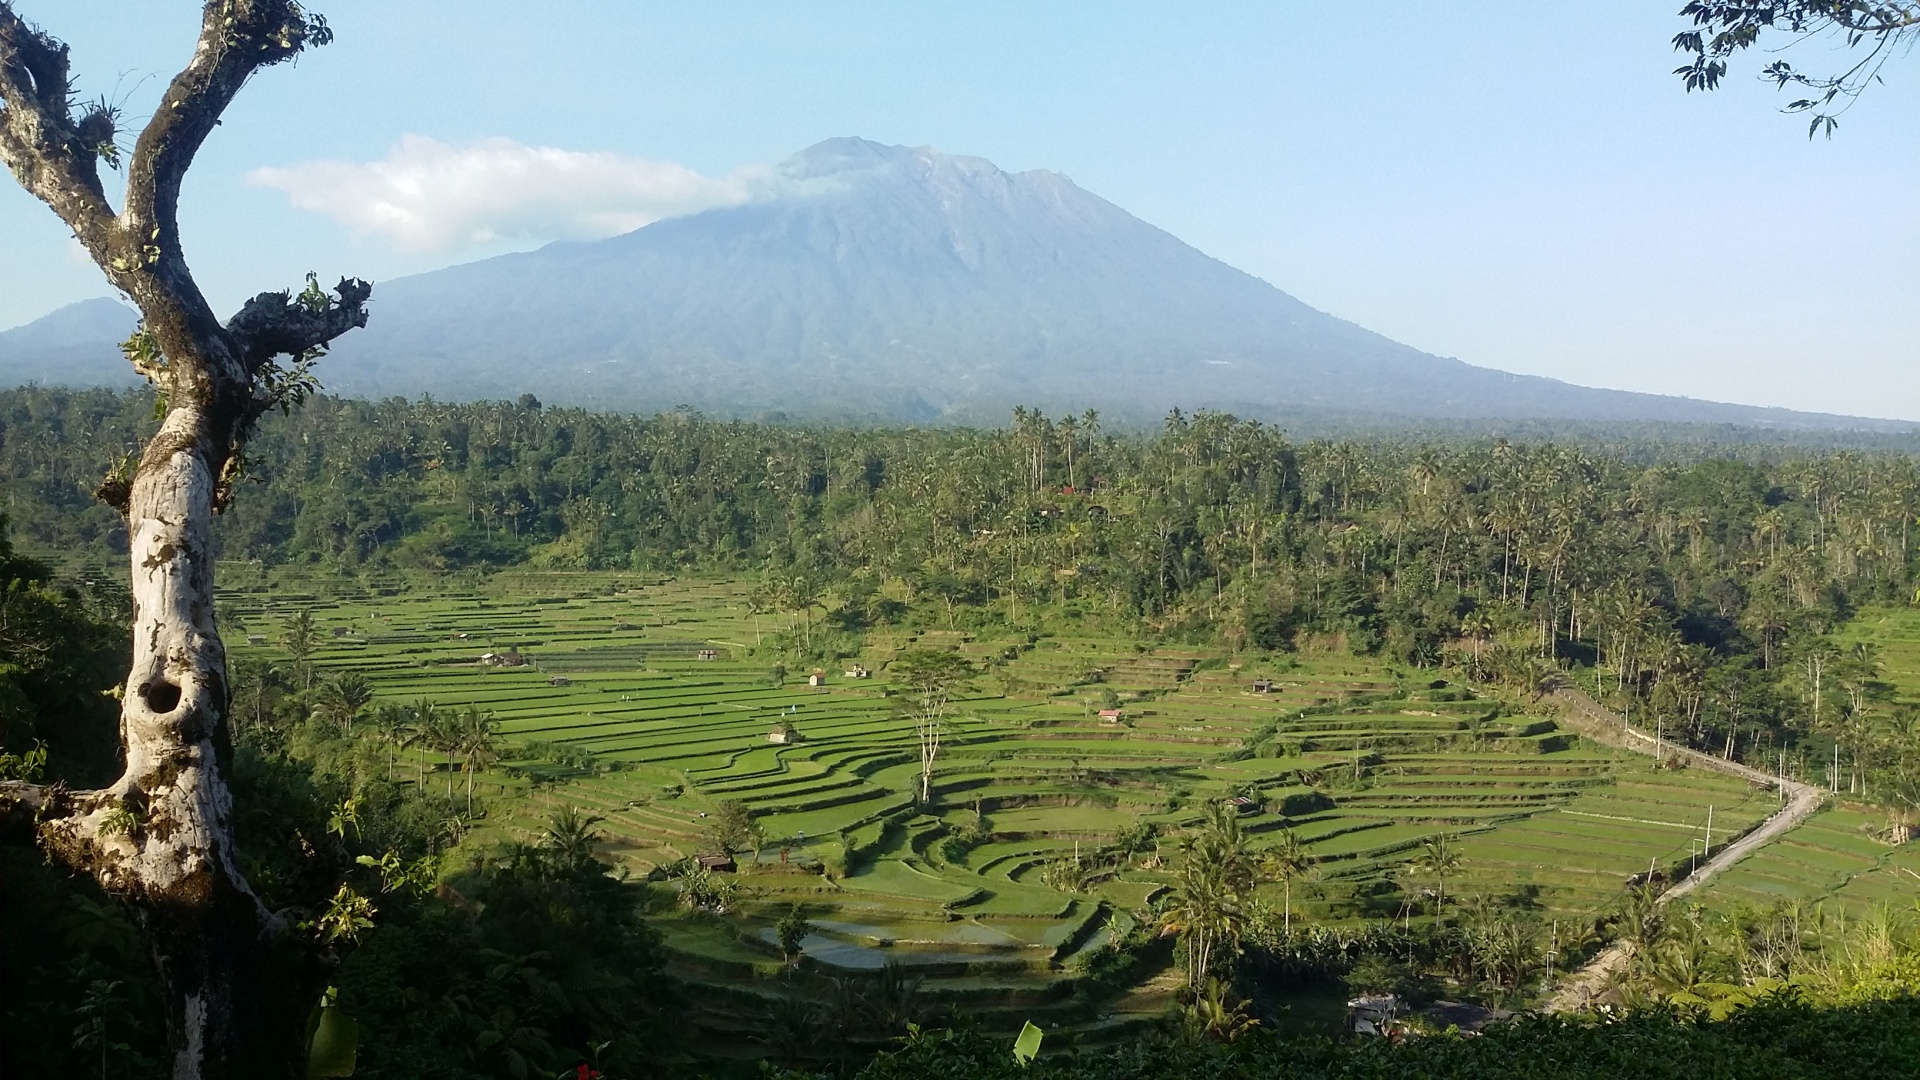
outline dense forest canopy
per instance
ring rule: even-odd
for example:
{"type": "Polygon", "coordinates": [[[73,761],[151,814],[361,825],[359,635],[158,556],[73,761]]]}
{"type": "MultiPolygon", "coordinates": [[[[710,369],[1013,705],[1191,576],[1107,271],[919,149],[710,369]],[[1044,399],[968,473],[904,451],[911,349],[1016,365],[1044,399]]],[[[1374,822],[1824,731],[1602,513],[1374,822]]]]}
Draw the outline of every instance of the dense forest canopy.
{"type": "MultiPolygon", "coordinates": [[[[1633,446],[1631,453],[1546,442],[1292,441],[1273,427],[1220,414],[1171,415],[1154,435],[1112,435],[1093,413],[1056,419],[1019,409],[1006,429],[839,430],[711,421],[689,411],[642,417],[547,408],[527,396],[515,404],[320,400],[257,438],[243,475],[256,486],[230,508],[218,530],[225,565],[319,564],[344,571],[479,571],[508,565],[720,571],[759,574],[768,608],[828,612],[828,623],[849,632],[896,615],[902,604],[935,599],[949,621],[1029,622],[1046,610],[1151,637],[1265,650],[1334,646],[1417,666],[1463,661],[1476,677],[1526,684],[1567,663],[1605,668],[1604,690],[1664,715],[1697,746],[1779,766],[1784,748],[1824,753],[1841,742],[1856,790],[1877,767],[1884,796],[1915,796],[1903,758],[1908,718],[1877,705],[1872,650],[1840,652],[1824,636],[1864,604],[1913,599],[1920,470],[1910,454],[1782,447],[1633,446]]],[[[88,493],[151,426],[145,395],[25,389],[0,395],[0,474],[19,543],[40,551],[105,557],[123,544],[118,518],[88,493]]],[[[807,636],[810,650],[834,648],[826,633],[807,636]]]]}

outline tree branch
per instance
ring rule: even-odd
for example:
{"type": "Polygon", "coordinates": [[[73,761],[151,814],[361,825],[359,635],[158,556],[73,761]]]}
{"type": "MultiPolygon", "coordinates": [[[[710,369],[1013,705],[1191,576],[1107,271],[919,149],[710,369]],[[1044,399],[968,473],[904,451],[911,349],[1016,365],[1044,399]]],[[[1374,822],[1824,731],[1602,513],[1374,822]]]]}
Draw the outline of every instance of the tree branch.
{"type": "Polygon", "coordinates": [[[323,18],[306,13],[294,0],[207,0],[203,8],[202,29],[190,63],[175,77],[136,144],[130,162],[124,225],[139,237],[154,227],[173,237],[180,184],[196,153],[240,88],[256,70],[292,58],[310,43],[321,46],[332,38],[323,18]]]}
{"type": "Polygon", "coordinates": [[[76,120],[72,111],[67,47],[19,18],[7,0],[0,0],[0,158],[27,190],[48,204],[91,250],[105,250],[115,215],[105,196],[98,173],[98,161],[103,147],[112,148],[111,117],[97,109],[76,120]]]}
{"type": "Polygon", "coordinates": [[[191,59],[169,86],[129,157],[125,207],[116,216],[103,193],[97,168],[100,156],[116,160],[113,109],[103,103],[74,118],[67,47],[18,17],[10,0],[0,0],[0,156],[21,182],[65,220],[112,283],[141,309],[158,350],[168,358],[171,398],[216,409],[223,400],[235,416],[244,416],[252,376],[270,355],[250,367],[235,352],[194,281],[177,238],[177,205],[182,181],[196,153],[246,80],[255,72],[332,40],[324,18],[306,12],[296,0],[204,0],[201,30],[191,59]]]}
{"type": "Polygon", "coordinates": [[[1782,89],[1793,83],[1820,92],[1818,97],[1794,100],[1781,110],[1788,113],[1816,112],[1808,129],[1809,138],[1824,130],[1831,138],[1839,117],[1875,82],[1893,47],[1920,36],[1920,3],[1915,0],[1803,0],[1756,2],[1752,0],[1690,0],[1679,14],[1693,22],[1694,29],[1673,36],[1675,51],[1691,54],[1691,61],[1674,71],[1688,91],[1715,89],[1728,70],[1728,58],[1759,43],[1764,33],[1771,31],[1789,35],[1787,46],[1830,33],[1840,38],[1849,51],[1865,43],[1871,46],[1866,57],[1838,75],[1806,75],[1785,59],[1773,60],[1761,74],[1782,89]],[[1843,96],[1847,101],[1830,113],[1825,108],[1843,96]]]}
{"type": "Polygon", "coordinates": [[[334,289],[336,299],[330,299],[314,285],[297,298],[287,292],[269,292],[258,294],[227,322],[226,329],[237,342],[243,364],[249,373],[256,373],[279,354],[298,358],[325,345],[352,329],[365,327],[369,316],[365,304],[371,292],[371,285],[358,279],[343,278],[334,289]]]}
{"type": "Polygon", "coordinates": [[[111,842],[117,821],[124,819],[130,824],[138,819],[126,807],[124,797],[115,790],[73,790],[60,783],[45,785],[21,781],[0,781],[0,838],[36,840],[42,848],[73,870],[88,873],[105,882],[110,882],[110,867],[116,860],[111,842]]]}
{"type": "Polygon", "coordinates": [[[43,816],[55,805],[58,795],[58,788],[21,781],[0,781],[0,836],[8,839],[31,838],[43,816]]]}

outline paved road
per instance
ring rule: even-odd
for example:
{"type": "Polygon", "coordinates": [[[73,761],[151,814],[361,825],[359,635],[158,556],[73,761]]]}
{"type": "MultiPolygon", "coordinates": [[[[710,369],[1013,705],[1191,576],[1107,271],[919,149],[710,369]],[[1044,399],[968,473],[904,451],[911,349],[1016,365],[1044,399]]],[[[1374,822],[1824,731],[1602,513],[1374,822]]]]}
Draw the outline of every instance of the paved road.
{"type": "MultiPolygon", "coordinates": [[[[1782,789],[1787,801],[1771,817],[1715,854],[1690,875],[1667,889],[1658,899],[1661,904],[1693,892],[1739,860],[1804,821],[1819,808],[1826,794],[1811,785],[1778,778],[1738,763],[1663,741],[1657,743],[1652,735],[1630,728],[1622,719],[1577,688],[1560,682],[1547,694],[1565,709],[1571,728],[1584,736],[1651,755],[1682,756],[1692,766],[1709,768],[1782,789]]],[[[1631,957],[1631,944],[1618,941],[1601,952],[1589,964],[1563,979],[1544,1008],[1551,1013],[1585,1009],[1598,997],[1613,973],[1624,969],[1631,957]]]]}

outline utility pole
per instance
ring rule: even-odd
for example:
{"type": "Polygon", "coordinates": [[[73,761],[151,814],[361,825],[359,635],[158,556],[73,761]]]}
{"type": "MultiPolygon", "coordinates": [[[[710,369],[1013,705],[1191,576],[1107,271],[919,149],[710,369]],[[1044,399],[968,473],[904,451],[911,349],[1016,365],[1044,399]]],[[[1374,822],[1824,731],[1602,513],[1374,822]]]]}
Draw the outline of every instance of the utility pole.
{"type": "Polygon", "coordinates": [[[1713,805],[1710,803],[1708,811],[1705,840],[1707,853],[1711,855],[1711,841],[1713,810],[1713,805]]]}
{"type": "Polygon", "coordinates": [[[1547,957],[1547,968],[1546,983],[1550,987],[1554,978],[1554,963],[1557,952],[1557,918],[1552,923],[1551,939],[1547,957]]]}

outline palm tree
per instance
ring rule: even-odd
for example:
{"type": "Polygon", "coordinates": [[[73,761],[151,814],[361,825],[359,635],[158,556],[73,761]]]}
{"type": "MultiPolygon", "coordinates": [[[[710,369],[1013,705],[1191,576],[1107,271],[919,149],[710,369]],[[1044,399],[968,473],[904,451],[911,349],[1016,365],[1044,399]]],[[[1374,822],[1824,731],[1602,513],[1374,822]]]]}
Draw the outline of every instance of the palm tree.
{"type": "Polygon", "coordinates": [[[896,961],[887,961],[877,978],[871,983],[865,996],[865,1003],[869,1017],[881,1031],[889,1033],[901,1031],[918,1019],[922,1011],[919,998],[922,982],[919,976],[909,974],[908,969],[896,961]]]}
{"type": "Polygon", "coordinates": [[[453,773],[457,767],[465,736],[465,713],[478,711],[473,706],[464,711],[436,710],[426,737],[432,749],[445,754],[447,777],[446,798],[450,801],[453,797],[453,773]]]}
{"type": "Polygon", "coordinates": [[[371,702],[373,697],[372,689],[366,678],[359,673],[350,671],[333,678],[323,686],[321,708],[324,713],[340,723],[343,736],[351,738],[353,723],[371,702]]]}
{"type": "Polygon", "coordinates": [[[784,609],[802,616],[803,620],[804,648],[811,653],[811,610],[819,601],[820,588],[818,583],[805,573],[796,573],[790,576],[781,576],[774,581],[771,591],[776,603],[784,609]]]}
{"type": "Polygon", "coordinates": [[[1059,420],[1058,429],[1061,435],[1066,453],[1067,483],[1069,487],[1075,487],[1076,476],[1074,464],[1079,423],[1077,418],[1069,415],[1059,420]]]}
{"type": "Polygon", "coordinates": [[[269,712],[266,707],[270,692],[276,689],[276,684],[282,685],[283,673],[279,667],[265,661],[235,658],[229,668],[235,706],[234,718],[248,727],[259,728],[264,726],[269,712]]]}
{"type": "Polygon", "coordinates": [[[472,817],[473,810],[474,779],[478,770],[492,764],[498,757],[495,745],[495,729],[498,722],[490,711],[482,711],[476,706],[469,706],[461,713],[455,733],[454,748],[461,760],[461,766],[466,778],[467,816],[472,817]]]}
{"type": "Polygon", "coordinates": [[[1446,878],[1456,875],[1461,868],[1463,860],[1456,846],[1457,839],[1448,833],[1426,839],[1412,862],[1412,867],[1417,873],[1434,878],[1436,882],[1436,918],[1442,913],[1444,905],[1444,885],[1446,878]]]}
{"type": "Polygon", "coordinates": [[[1477,608],[1461,619],[1461,632],[1472,642],[1473,656],[1470,666],[1470,676],[1477,681],[1485,681],[1489,673],[1486,657],[1486,646],[1497,634],[1497,627],[1490,614],[1485,608],[1477,608]]]}
{"type": "Polygon", "coordinates": [[[1250,1000],[1233,998],[1231,981],[1209,977],[1185,1013],[1184,1020],[1188,1031],[1197,1036],[1203,1036],[1230,1043],[1260,1024],[1249,1013],[1250,1000]]]}
{"type": "Polygon", "coordinates": [[[424,790],[430,768],[428,757],[430,750],[437,748],[436,735],[441,720],[437,703],[428,698],[420,698],[411,708],[412,719],[411,728],[407,742],[419,745],[422,751],[422,761],[419,780],[420,789],[424,790]]]}
{"type": "Polygon", "coordinates": [[[1202,985],[1213,962],[1215,950],[1224,942],[1236,941],[1245,922],[1238,896],[1226,883],[1218,868],[1190,855],[1179,874],[1180,888],[1175,904],[1166,914],[1168,930],[1182,934],[1187,944],[1187,985],[1195,990],[1202,985]]]}
{"type": "Polygon", "coordinates": [[[1630,891],[1619,916],[1617,926],[1618,936],[1638,950],[1646,949],[1659,939],[1664,930],[1664,922],[1659,902],[1659,894],[1650,880],[1645,884],[1630,891]]]}
{"type": "Polygon", "coordinates": [[[1670,923],[1654,947],[1635,956],[1643,961],[1639,965],[1652,983],[1663,995],[1687,1004],[1703,1003],[1696,992],[1702,983],[1710,980],[1709,966],[1713,945],[1712,936],[1697,909],[1686,909],[1678,913],[1680,917],[1670,923]]]}
{"type": "Polygon", "coordinates": [[[311,691],[313,678],[311,658],[318,644],[318,633],[310,611],[302,610],[285,619],[282,635],[282,643],[294,661],[296,669],[303,683],[303,690],[311,691]]]}
{"type": "Polygon", "coordinates": [[[1237,948],[1246,924],[1244,901],[1252,892],[1254,874],[1237,815],[1223,803],[1209,804],[1201,829],[1182,843],[1185,854],[1179,873],[1180,888],[1174,907],[1167,912],[1166,929],[1185,935],[1188,951],[1188,987],[1198,992],[1209,973],[1218,948],[1237,948]]]}
{"type": "Polygon", "coordinates": [[[824,1038],[828,1021],[824,1008],[791,991],[768,1002],[762,1020],[753,1038],[767,1047],[777,1061],[790,1066],[798,1066],[815,1051],[824,1038]]]}
{"type": "Polygon", "coordinates": [[[397,703],[390,702],[381,704],[374,712],[372,720],[381,741],[389,750],[386,778],[391,783],[397,750],[411,742],[414,736],[414,711],[397,703]]]}
{"type": "Polygon", "coordinates": [[[594,848],[604,835],[593,827],[604,820],[603,816],[584,813],[570,803],[551,817],[541,836],[541,845],[557,859],[559,865],[571,872],[590,866],[594,858],[594,848]]]}
{"type": "Polygon", "coordinates": [[[1309,872],[1314,860],[1292,828],[1282,829],[1277,843],[1263,853],[1261,867],[1269,876],[1278,878],[1283,884],[1283,931],[1290,934],[1290,897],[1292,880],[1309,872]]]}

